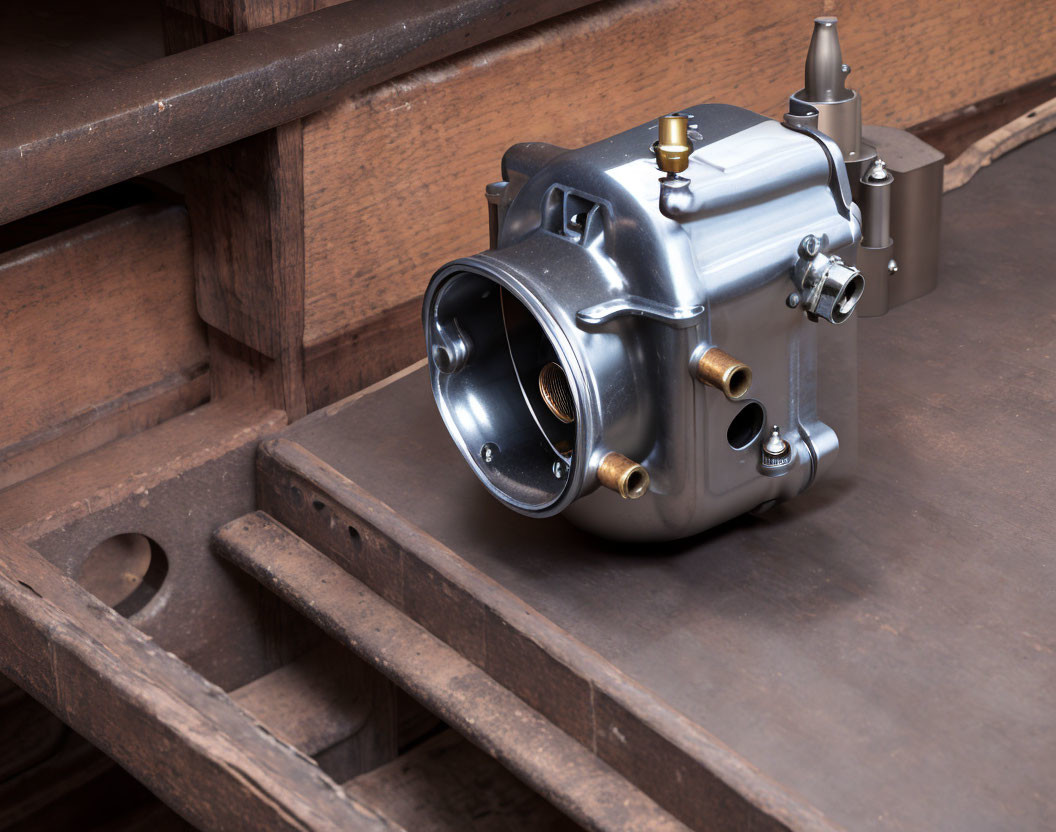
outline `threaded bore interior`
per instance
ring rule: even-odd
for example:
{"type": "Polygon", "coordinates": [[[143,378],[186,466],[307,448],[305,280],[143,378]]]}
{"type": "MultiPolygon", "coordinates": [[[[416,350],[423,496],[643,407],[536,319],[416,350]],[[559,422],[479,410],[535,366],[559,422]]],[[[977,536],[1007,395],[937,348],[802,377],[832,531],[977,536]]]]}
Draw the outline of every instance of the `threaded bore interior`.
{"type": "Polygon", "coordinates": [[[566,424],[574,422],[575,418],[575,406],[571,391],[565,374],[562,368],[555,362],[550,362],[545,365],[540,372],[538,382],[540,393],[548,409],[557,419],[566,424]]]}

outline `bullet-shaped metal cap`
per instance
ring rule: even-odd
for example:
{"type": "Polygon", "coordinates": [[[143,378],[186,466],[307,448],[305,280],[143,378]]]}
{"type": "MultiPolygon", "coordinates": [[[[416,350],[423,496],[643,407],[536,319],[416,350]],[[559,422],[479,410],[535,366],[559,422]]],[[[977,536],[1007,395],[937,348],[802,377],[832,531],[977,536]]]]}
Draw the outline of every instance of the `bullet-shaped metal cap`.
{"type": "Polygon", "coordinates": [[[852,92],[847,89],[845,83],[849,69],[843,63],[842,54],[837,31],[837,19],[833,17],[817,17],[815,21],[814,29],[806,59],[804,93],[807,101],[828,102],[844,101],[852,97],[852,92]]]}
{"type": "Polygon", "coordinates": [[[658,167],[665,172],[675,174],[680,173],[688,168],[689,156],[693,149],[692,144],[688,137],[688,117],[681,114],[662,116],[659,120],[659,139],[654,147],[658,167]]]}

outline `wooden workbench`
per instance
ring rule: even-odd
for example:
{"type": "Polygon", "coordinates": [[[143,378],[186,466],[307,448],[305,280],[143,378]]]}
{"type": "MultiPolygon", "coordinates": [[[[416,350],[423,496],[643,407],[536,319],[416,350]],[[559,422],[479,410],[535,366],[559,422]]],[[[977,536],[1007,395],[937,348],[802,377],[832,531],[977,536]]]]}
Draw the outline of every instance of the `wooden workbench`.
{"type": "Polygon", "coordinates": [[[733,828],[977,830],[1056,827],[1056,446],[1054,435],[1056,312],[1054,206],[1056,134],[1018,149],[945,198],[942,273],[938,290],[881,318],[860,321],[860,462],[856,480],[817,484],[808,494],[759,517],[743,517],[695,538],[668,545],[624,546],[588,537],[561,519],[531,520],[507,511],[485,493],[448,439],[421,366],[302,420],[263,447],[259,463],[259,506],[572,737],[683,822],[697,829],[733,828]]]}

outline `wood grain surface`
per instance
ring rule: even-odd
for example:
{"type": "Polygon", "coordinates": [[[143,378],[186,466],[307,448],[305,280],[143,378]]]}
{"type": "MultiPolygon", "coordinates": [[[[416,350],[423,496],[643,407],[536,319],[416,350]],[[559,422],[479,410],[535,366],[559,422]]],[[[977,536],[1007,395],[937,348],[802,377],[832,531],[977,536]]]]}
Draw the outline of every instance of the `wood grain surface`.
{"type": "Polygon", "coordinates": [[[0,348],[0,397],[5,417],[0,425],[0,466],[7,466],[9,459],[68,433],[82,433],[79,451],[160,419],[200,403],[200,388],[208,357],[204,328],[195,311],[186,212],[180,207],[136,206],[0,255],[0,317],[5,329],[0,348]],[[168,394],[154,409],[142,404],[147,400],[168,394]],[[91,426],[102,419],[111,425],[92,432],[91,426]]]}
{"type": "MultiPolygon", "coordinates": [[[[117,535],[140,534],[154,542],[163,554],[168,568],[144,591],[156,590],[131,618],[138,628],[220,686],[230,690],[273,669],[303,650],[310,635],[301,619],[270,597],[263,597],[243,575],[218,561],[208,547],[215,527],[253,508],[254,450],[259,441],[285,424],[284,414],[235,399],[210,403],[135,435],[119,439],[0,492],[0,527],[28,542],[69,577],[81,576],[95,546],[117,535]]],[[[105,571],[118,584],[123,574],[119,561],[105,571]]]]}
{"type": "Polygon", "coordinates": [[[344,786],[347,791],[407,828],[422,832],[581,832],[583,828],[564,816],[487,755],[448,729],[423,743],[391,763],[356,778],[344,786]]]}
{"type": "Polygon", "coordinates": [[[163,57],[160,3],[141,0],[108,0],[104,3],[85,4],[82,0],[37,0],[31,3],[6,1],[0,8],[0,108],[25,99],[44,96],[57,87],[103,77],[120,70],[163,57]]]}
{"type": "Polygon", "coordinates": [[[0,669],[153,790],[159,797],[198,827],[210,829],[329,830],[348,832],[393,832],[398,829],[346,794],[307,757],[284,743],[246,715],[230,698],[97,600],[20,541],[0,531],[0,669]]]}
{"type": "MultiPolygon", "coordinates": [[[[839,827],[858,830],[937,830],[1050,829],[1056,824],[1052,779],[1056,766],[1056,562],[1053,558],[1056,452],[1047,440],[1053,425],[1056,284],[1046,278],[1056,254],[1051,222],[1056,170],[1056,135],[1047,135],[1008,154],[944,197],[942,269],[937,290],[882,317],[860,321],[860,450],[854,482],[821,481],[806,494],[757,517],[747,515],[686,541],[642,547],[609,543],[579,532],[560,518],[526,519],[494,503],[448,439],[421,370],[301,420],[273,444],[260,494],[270,513],[450,638],[465,653],[479,642],[481,607],[496,609],[525,641],[485,637],[487,670],[573,733],[584,679],[592,681],[588,739],[609,762],[668,807],[702,791],[701,772],[684,764],[701,754],[685,744],[701,730],[747,763],[750,779],[789,789],[839,827]],[[592,654],[649,694],[635,701],[585,658],[592,654]],[[328,524],[310,507],[318,499],[336,519],[328,524]],[[345,527],[359,531],[358,550],[345,527]]],[[[710,830],[710,814],[695,817],[710,830]]]]}

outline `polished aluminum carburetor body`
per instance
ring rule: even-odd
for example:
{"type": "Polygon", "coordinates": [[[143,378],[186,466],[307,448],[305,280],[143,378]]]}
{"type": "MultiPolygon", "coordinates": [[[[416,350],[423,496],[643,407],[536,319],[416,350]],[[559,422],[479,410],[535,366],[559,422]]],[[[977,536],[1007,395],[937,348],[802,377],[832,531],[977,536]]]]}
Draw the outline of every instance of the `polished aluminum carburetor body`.
{"type": "Polygon", "coordinates": [[[574,151],[539,143],[514,145],[503,158],[503,180],[487,188],[492,217],[492,248],[437,270],[426,292],[424,316],[433,393],[446,425],[463,455],[488,490],[511,509],[539,518],[563,512],[577,525],[607,537],[631,540],[673,539],[694,534],[759,506],[795,496],[854,457],[856,412],[856,318],[851,314],[865,283],[853,264],[862,229],[838,145],[806,124],[781,123],[733,106],[707,104],[638,128],[574,151]]]}

